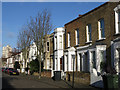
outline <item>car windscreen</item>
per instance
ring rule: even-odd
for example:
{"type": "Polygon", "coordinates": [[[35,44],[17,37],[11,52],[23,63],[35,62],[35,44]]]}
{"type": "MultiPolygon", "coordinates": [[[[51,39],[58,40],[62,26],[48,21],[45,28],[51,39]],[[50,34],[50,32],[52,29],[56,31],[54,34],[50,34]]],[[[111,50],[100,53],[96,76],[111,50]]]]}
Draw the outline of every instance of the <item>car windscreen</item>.
{"type": "Polygon", "coordinates": [[[13,70],[13,68],[9,68],[9,70],[13,70]]]}

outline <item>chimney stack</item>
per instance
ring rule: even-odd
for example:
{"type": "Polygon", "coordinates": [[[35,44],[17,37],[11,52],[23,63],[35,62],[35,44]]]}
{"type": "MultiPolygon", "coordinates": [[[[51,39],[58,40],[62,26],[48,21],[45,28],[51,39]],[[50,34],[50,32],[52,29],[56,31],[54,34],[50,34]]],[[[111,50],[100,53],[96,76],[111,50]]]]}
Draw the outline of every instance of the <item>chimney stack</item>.
{"type": "Polygon", "coordinates": [[[79,18],[80,17],[83,15],[79,14],[79,18]]]}

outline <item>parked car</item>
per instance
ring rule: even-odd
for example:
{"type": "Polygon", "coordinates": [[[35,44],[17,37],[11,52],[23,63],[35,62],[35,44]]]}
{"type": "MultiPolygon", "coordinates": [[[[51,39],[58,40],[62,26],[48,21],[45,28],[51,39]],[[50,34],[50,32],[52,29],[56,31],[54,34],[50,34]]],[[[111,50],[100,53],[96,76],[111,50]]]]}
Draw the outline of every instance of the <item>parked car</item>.
{"type": "Polygon", "coordinates": [[[19,75],[19,72],[16,70],[15,69],[11,69],[9,73],[11,75],[19,75]]]}
{"type": "Polygon", "coordinates": [[[5,68],[4,72],[7,73],[7,69],[9,68],[5,68]]]}
{"type": "Polygon", "coordinates": [[[6,71],[5,70],[5,68],[2,68],[2,72],[6,71]]]}
{"type": "Polygon", "coordinates": [[[12,69],[13,71],[13,68],[8,68],[6,73],[9,74],[12,69]]]}

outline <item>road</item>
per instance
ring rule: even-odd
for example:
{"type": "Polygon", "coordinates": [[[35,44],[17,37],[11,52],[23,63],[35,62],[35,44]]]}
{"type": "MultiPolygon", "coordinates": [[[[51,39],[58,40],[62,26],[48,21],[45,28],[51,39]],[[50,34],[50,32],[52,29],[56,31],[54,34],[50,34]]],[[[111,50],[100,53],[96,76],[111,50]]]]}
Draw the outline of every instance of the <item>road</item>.
{"type": "MultiPolygon", "coordinates": [[[[20,88],[71,88],[71,85],[68,83],[62,80],[60,81],[55,81],[50,78],[45,78],[37,79],[39,78],[35,79],[35,77],[33,80],[33,76],[29,76],[25,75],[24,76],[20,75],[10,75],[3,73],[2,76],[2,88],[4,89],[13,88],[11,89],[20,88]]],[[[79,88],[87,88],[96,89],[94,88],[89,86],[79,85],[78,84],[79,88]]],[[[76,86],[78,89],[77,85],[76,86]]]]}

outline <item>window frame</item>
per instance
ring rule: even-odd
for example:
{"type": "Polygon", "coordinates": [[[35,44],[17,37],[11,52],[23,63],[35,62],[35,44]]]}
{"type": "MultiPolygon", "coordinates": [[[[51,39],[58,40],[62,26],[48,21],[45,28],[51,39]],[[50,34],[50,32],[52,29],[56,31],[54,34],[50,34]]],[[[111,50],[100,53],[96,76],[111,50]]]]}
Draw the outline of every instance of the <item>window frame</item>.
{"type": "Polygon", "coordinates": [[[98,20],[98,32],[99,32],[99,40],[101,40],[101,39],[105,39],[105,21],[104,21],[104,18],[102,18],[98,20]],[[102,20],[103,20],[103,24],[102,24],[102,20]],[[102,26],[103,25],[103,26],[102,26]],[[104,33],[104,34],[103,34],[104,33]]]}
{"type": "Polygon", "coordinates": [[[48,40],[46,44],[47,44],[47,52],[51,51],[50,50],[50,42],[48,40]],[[49,46],[48,45],[49,42],[49,46]],[[48,49],[49,48],[49,51],[48,49]]]}
{"type": "Polygon", "coordinates": [[[60,45],[59,43],[59,49],[62,49],[63,48],[62,43],[63,42],[62,39],[62,35],[59,35],[59,39],[60,37],[59,41],[60,45]]]}
{"type": "Polygon", "coordinates": [[[115,34],[120,34],[120,17],[119,19],[120,15],[120,5],[118,5],[118,6],[114,8],[115,14],[115,34]]]}
{"type": "Polygon", "coordinates": [[[79,39],[79,31],[78,27],[75,31],[75,33],[76,45],[79,45],[80,44],[79,39]]]}
{"type": "Polygon", "coordinates": [[[68,32],[68,47],[70,47],[71,40],[70,37],[70,32],[68,32]]]}
{"type": "Polygon", "coordinates": [[[91,24],[87,24],[86,29],[86,35],[87,41],[85,42],[92,42],[92,29],[91,24]]]}

